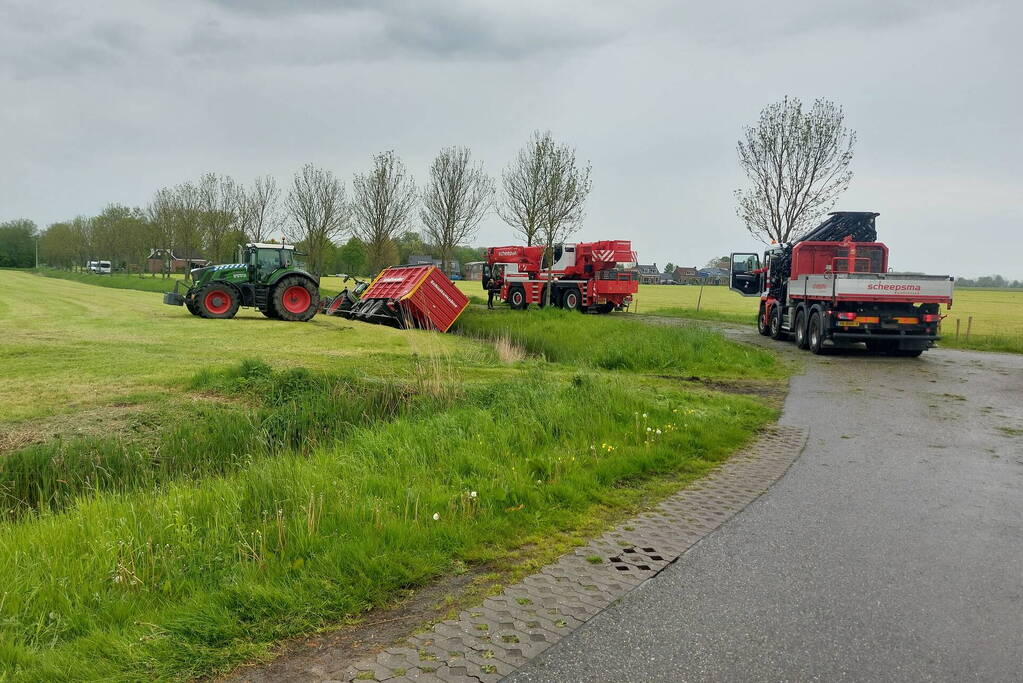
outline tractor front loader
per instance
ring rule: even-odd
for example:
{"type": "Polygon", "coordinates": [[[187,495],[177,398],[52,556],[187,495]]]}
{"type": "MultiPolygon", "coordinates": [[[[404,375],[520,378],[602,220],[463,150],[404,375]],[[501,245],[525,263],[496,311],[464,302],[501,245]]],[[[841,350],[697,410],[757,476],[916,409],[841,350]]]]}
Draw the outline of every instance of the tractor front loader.
{"type": "Polygon", "coordinates": [[[239,248],[239,262],[194,269],[190,273],[191,284],[183,294],[178,291],[181,282],[176,283],[174,291],[164,293],[164,304],[184,305],[191,314],[205,318],[233,318],[239,307],[255,307],[268,318],[303,322],[310,320],[316,314],[319,303],[319,280],[296,261],[293,245],[251,243],[239,248]]]}

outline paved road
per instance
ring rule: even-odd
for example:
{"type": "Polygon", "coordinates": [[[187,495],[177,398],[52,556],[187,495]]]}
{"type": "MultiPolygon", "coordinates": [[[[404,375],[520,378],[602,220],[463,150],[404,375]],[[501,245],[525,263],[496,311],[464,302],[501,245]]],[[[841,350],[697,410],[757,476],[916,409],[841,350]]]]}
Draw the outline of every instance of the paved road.
{"type": "Polygon", "coordinates": [[[512,676],[512,681],[843,680],[1023,680],[1023,356],[933,350],[918,359],[893,359],[856,354],[819,357],[800,354],[806,373],[794,378],[781,423],[809,427],[811,436],[804,454],[769,492],[665,570],[512,676]]]}

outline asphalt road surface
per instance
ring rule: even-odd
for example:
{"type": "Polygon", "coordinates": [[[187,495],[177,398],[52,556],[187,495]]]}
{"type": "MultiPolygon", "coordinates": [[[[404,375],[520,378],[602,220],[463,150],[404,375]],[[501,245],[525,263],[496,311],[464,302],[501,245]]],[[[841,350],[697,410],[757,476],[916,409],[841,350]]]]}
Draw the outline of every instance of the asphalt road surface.
{"type": "Polygon", "coordinates": [[[809,442],[803,455],[771,490],[665,570],[514,674],[509,681],[847,680],[1023,680],[1023,356],[932,349],[918,359],[894,359],[855,353],[818,357],[798,352],[806,371],[793,379],[781,423],[809,427],[809,442]]]}

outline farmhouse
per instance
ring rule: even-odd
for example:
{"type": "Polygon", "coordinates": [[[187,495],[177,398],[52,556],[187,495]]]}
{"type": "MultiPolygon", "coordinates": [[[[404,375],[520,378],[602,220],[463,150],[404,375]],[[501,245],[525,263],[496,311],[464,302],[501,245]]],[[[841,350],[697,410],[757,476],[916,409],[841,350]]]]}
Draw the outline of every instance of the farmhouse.
{"type": "Polygon", "coordinates": [[[636,266],[635,270],[639,284],[660,284],[661,274],[656,264],[643,265],[641,264],[636,266]]]}
{"type": "Polygon", "coordinates": [[[683,267],[679,266],[674,269],[673,276],[675,281],[681,284],[697,284],[699,280],[699,276],[697,268],[693,267],[683,267]]]}
{"type": "Polygon", "coordinates": [[[146,271],[150,273],[181,273],[189,271],[194,268],[210,265],[210,261],[202,256],[199,252],[188,249],[177,251],[170,249],[152,248],[147,258],[146,271]]]}
{"type": "MultiPolygon", "coordinates": [[[[427,254],[410,254],[406,263],[408,265],[433,265],[439,268],[443,267],[442,266],[441,260],[435,258],[431,255],[427,254]]],[[[453,259],[449,261],[449,267],[447,275],[453,279],[458,279],[461,272],[461,267],[459,261],[453,259]]]]}

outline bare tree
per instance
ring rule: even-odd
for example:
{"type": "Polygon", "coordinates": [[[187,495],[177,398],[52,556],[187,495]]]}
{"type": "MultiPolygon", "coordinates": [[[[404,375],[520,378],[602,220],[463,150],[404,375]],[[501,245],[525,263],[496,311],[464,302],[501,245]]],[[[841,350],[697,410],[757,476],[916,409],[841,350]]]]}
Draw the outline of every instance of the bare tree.
{"type": "Polygon", "coordinates": [[[537,130],[524,148],[520,150],[515,160],[503,171],[502,180],[504,195],[498,209],[498,213],[530,247],[535,243],[540,226],[540,216],[543,204],[542,191],[543,175],[544,171],[543,162],[549,152],[549,147],[552,143],[549,134],[542,134],[537,130]]]}
{"type": "Polygon", "coordinates": [[[350,214],[344,184],[328,170],[319,169],[311,164],[307,164],[295,175],[292,187],[285,201],[285,206],[291,221],[285,228],[285,233],[290,240],[303,243],[308,255],[309,268],[318,275],[323,272],[327,247],[348,230],[350,214]]]}
{"type": "Polygon", "coordinates": [[[480,222],[489,212],[494,192],[494,183],[483,171],[482,164],[470,165],[470,151],[466,148],[449,147],[442,150],[431,165],[428,184],[423,193],[423,204],[420,214],[427,239],[438,249],[443,271],[448,274],[452,251],[458,245],[473,238],[480,222]]]}
{"type": "Polygon", "coordinates": [[[367,260],[371,272],[375,273],[388,266],[393,265],[397,252],[394,241],[395,237],[409,229],[412,215],[418,199],[414,183],[407,173],[403,163],[391,150],[374,156],[374,168],[367,174],[356,174],[353,181],[354,193],[353,206],[354,232],[366,244],[367,260]]]}
{"type": "Polygon", "coordinates": [[[828,100],[818,99],[807,112],[798,98],[786,98],[763,109],[756,125],[746,128],[737,146],[740,165],[749,180],[749,187],[735,191],[738,202],[737,213],[751,234],[765,242],[789,243],[812,227],[824,213],[833,207],[839,196],[849,186],[852,176],[849,167],[857,134],[844,126],[844,115],[841,107],[828,100]]]}
{"type": "Polygon", "coordinates": [[[222,262],[230,257],[236,245],[230,244],[229,233],[237,227],[238,213],[238,188],[234,180],[227,176],[220,176],[214,173],[208,173],[201,177],[198,186],[198,205],[202,236],[209,256],[215,262],[222,262]]]}
{"type": "MultiPolygon", "coordinates": [[[[585,166],[578,165],[574,148],[554,142],[549,132],[534,136],[541,142],[535,148],[541,152],[541,183],[540,187],[541,207],[539,214],[539,236],[545,248],[545,252],[553,265],[554,245],[563,242],[580,227],[585,214],[583,207],[592,185],[590,179],[591,167],[588,161],[585,166]]],[[[552,288],[553,271],[548,269],[548,283],[545,289],[544,303],[549,305],[552,288]]]]}
{"type": "Polygon", "coordinates": [[[237,200],[240,229],[245,233],[247,239],[252,242],[265,242],[279,227],[278,205],[280,194],[280,190],[274,177],[269,175],[256,178],[251,189],[247,191],[239,186],[237,200]]]}

